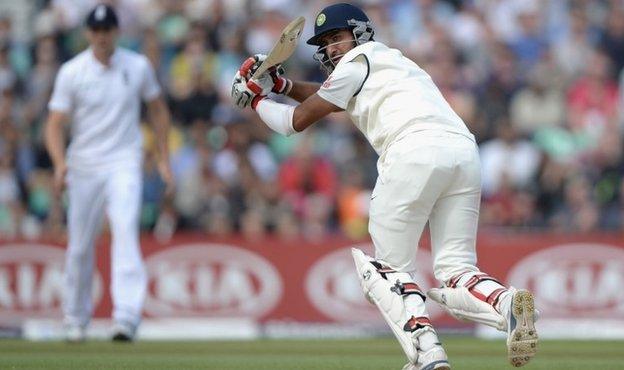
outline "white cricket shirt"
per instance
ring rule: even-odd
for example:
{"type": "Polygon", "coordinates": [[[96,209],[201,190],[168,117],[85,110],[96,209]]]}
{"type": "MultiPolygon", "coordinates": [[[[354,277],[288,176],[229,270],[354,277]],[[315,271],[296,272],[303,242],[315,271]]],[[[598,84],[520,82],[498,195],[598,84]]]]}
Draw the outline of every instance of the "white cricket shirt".
{"type": "Polygon", "coordinates": [[[391,143],[412,132],[423,130],[442,130],[462,134],[474,140],[474,136],[470,132],[462,120],[452,109],[428,74],[416,64],[404,56],[396,49],[392,49],[379,42],[367,42],[354,48],[344,55],[317,93],[320,97],[345,110],[357,127],[361,130],[378,154],[382,154],[391,143]]]}
{"type": "Polygon", "coordinates": [[[110,66],[106,66],[99,62],[89,48],[62,65],[56,79],[53,93],[48,106],[49,110],[63,112],[71,118],[71,139],[67,154],[67,164],[69,169],[95,170],[114,165],[123,161],[135,161],[139,163],[142,157],[142,139],[139,122],[140,118],[141,100],[150,101],[158,97],[161,91],[150,63],[145,56],[118,47],[111,58],[110,66]]]}

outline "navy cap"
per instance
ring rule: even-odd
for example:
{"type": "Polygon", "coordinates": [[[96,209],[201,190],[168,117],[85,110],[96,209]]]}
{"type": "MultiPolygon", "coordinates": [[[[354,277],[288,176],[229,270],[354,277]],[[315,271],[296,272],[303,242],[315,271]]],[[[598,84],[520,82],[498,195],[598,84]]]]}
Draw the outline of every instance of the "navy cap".
{"type": "Polygon", "coordinates": [[[90,12],[87,18],[85,23],[88,28],[93,29],[110,29],[118,27],[118,19],[115,10],[109,5],[103,4],[99,4],[90,12]]]}
{"type": "Polygon", "coordinates": [[[367,22],[370,20],[365,13],[358,7],[347,3],[337,3],[329,6],[323,9],[317,16],[315,20],[314,36],[307,40],[307,44],[312,45],[318,45],[319,38],[325,34],[331,31],[343,29],[349,29],[352,27],[347,21],[352,20],[367,22]]]}

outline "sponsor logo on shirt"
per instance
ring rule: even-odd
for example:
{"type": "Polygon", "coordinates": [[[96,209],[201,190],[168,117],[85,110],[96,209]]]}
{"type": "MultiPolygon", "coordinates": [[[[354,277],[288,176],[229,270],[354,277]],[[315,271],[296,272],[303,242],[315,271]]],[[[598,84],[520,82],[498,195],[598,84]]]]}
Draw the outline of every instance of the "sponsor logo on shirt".
{"type": "Polygon", "coordinates": [[[332,77],[331,75],[323,82],[322,87],[323,88],[329,88],[331,85],[331,81],[332,77]]]}

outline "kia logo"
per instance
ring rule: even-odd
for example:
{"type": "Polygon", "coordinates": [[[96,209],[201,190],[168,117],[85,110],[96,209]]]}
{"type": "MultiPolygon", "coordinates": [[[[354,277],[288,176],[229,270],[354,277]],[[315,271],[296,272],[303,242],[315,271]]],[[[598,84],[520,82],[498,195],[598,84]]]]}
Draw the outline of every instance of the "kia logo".
{"type": "MultiPolygon", "coordinates": [[[[383,320],[377,308],[368,301],[364,296],[351,254],[351,247],[361,249],[371,256],[373,248],[371,244],[350,246],[331,252],[320,259],[313,265],[308,274],[305,283],[306,292],[309,299],[316,308],[326,316],[339,322],[352,323],[362,323],[383,320]]],[[[418,270],[415,282],[420,286],[424,293],[436,283],[432,273],[431,257],[429,252],[424,250],[418,250],[418,270]]],[[[427,299],[427,307],[431,318],[441,315],[441,309],[434,303],[430,305],[427,299]]]]}
{"type": "MultiPolygon", "coordinates": [[[[0,247],[0,316],[3,322],[8,320],[13,324],[25,318],[38,317],[53,317],[61,315],[61,307],[64,288],[63,266],[64,262],[64,250],[56,247],[33,244],[11,244],[0,247]]],[[[101,300],[102,288],[102,279],[96,270],[94,277],[92,294],[95,305],[101,300]]]]}
{"type": "Polygon", "coordinates": [[[276,306],[282,295],[282,281],[276,269],[264,258],[251,251],[232,246],[206,243],[180,246],[152,255],[146,262],[149,279],[148,293],[146,298],[145,311],[154,316],[232,316],[261,317],[276,306]]]}
{"type": "Polygon", "coordinates": [[[557,246],[533,253],[516,264],[510,273],[508,281],[512,286],[527,288],[534,292],[538,307],[544,316],[597,317],[615,317],[622,318],[624,314],[624,296],[621,292],[624,281],[624,249],[607,245],[578,243],[557,246]]]}

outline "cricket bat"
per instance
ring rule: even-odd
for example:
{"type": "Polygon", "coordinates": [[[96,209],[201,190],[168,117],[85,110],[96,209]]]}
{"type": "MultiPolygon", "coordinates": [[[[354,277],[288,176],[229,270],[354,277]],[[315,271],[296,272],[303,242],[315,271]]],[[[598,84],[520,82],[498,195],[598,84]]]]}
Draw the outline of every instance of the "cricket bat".
{"type": "Polygon", "coordinates": [[[304,17],[300,16],[287,25],[283,30],[280,37],[267,56],[267,57],[256,70],[251,77],[252,78],[259,76],[271,67],[280,64],[289,58],[295,50],[303,29],[305,21],[304,17]]]}

